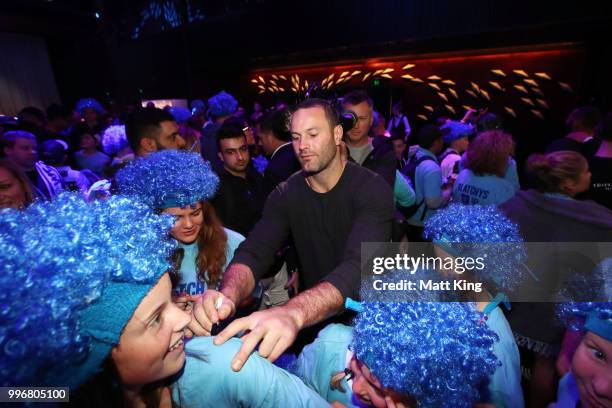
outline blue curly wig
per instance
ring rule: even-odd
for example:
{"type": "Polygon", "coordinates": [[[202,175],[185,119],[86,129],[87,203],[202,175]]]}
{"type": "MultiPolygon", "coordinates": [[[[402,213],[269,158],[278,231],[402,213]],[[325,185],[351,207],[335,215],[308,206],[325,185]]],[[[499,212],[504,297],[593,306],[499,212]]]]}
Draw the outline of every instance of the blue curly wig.
{"type": "Polygon", "coordinates": [[[95,110],[99,114],[104,112],[104,109],[100,103],[96,99],[90,98],[85,98],[78,100],[75,106],[76,111],[78,111],[83,116],[85,109],[91,109],[95,110]]]}
{"type": "Polygon", "coordinates": [[[591,331],[612,342],[612,302],[566,302],[559,305],[557,309],[558,316],[565,325],[570,329],[576,331],[591,331]]]}
{"type": "Polygon", "coordinates": [[[483,315],[476,310],[473,304],[466,303],[420,302],[362,302],[363,312],[358,314],[353,327],[353,347],[358,359],[366,364],[383,386],[416,398],[419,407],[470,407],[481,398],[479,389],[485,388],[487,379],[493,374],[500,363],[493,351],[493,345],[499,338],[484,322],[483,315]]]}
{"type": "Polygon", "coordinates": [[[445,131],[444,142],[449,143],[449,144],[456,140],[467,137],[470,137],[474,134],[475,130],[473,126],[459,121],[449,121],[440,127],[441,130],[445,131]]]}
{"type": "Polygon", "coordinates": [[[188,121],[187,120],[191,118],[191,112],[189,109],[181,107],[176,107],[174,106],[169,108],[169,113],[174,117],[175,121],[179,124],[183,124],[188,121]]]}
{"type": "MultiPolygon", "coordinates": [[[[441,302],[443,294],[434,291],[412,290],[397,291],[393,294],[375,289],[372,283],[374,278],[389,282],[398,282],[410,275],[409,271],[397,269],[381,275],[364,280],[360,287],[361,309],[354,322],[352,345],[358,359],[366,364],[383,386],[416,398],[419,407],[470,407],[484,396],[478,391],[486,388],[486,382],[500,364],[492,349],[498,337],[486,324],[484,316],[473,303],[441,302]]],[[[418,272],[425,279],[440,277],[433,271],[423,270],[418,272]]]]}
{"type": "Polygon", "coordinates": [[[524,280],[525,273],[521,265],[526,259],[526,251],[518,226],[509,220],[497,207],[492,205],[488,206],[452,204],[447,207],[434,213],[425,223],[424,235],[453,255],[458,256],[485,257],[485,268],[481,270],[473,269],[472,273],[479,279],[495,285],[498,290],[512,291],[524,280]]]}
{"type": "Polygon", "coordinates": [[[203,160],[199,154],[175,150],[162,150],[143,158],[139,158],[131,162],[117,172],[116,181],[120,194],[133,197],[155,209],[175,207],[183,207],[211,197],[215,194],[219,180],[217,175],[213,172],[209,163],[203,160]]]}
{"type": "Polygon", "coordinates": [[[21,212],[14,210],[0,211],[0,336],[0,385],[5,386],[63,386],[76,387],[96,373],[114,345],[118,343],[121,331],[142,299],[169,267],[168,257],[176,244],[165,238],[173,222],[172,217],[155,215],[144,205],[119,196],[88,203],[77,194],[64,193],[51,202],[37,202],[21,212]]]}
{"type": "Polygon", "coordinates": [[[123,149],[129,146],[129,143],[125,131],[125,125],[113,125],[105,129],[102,135],[101,143],[103,151],[107,154],[113,156],[123,149]]]}
{"type": "Polygon", "coordinates": [[[219,92],[219,93],[208,99],[208,113],[210,117],[215,118],[231,115],[235,113],[238,107],[238,101],[230,94],[224,91],[219,92]]]}

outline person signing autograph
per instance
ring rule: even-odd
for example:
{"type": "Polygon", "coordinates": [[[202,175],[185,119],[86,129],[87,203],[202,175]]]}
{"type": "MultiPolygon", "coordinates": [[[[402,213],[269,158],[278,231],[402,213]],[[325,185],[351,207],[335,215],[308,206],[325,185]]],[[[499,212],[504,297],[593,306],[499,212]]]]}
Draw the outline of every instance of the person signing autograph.
{"type": "Polygon", "coordinates": [[[257,280],[267,271],[274,258],[274,254],[291,233],[302,265],[305,290],[283,306],[257,312],[232,322],[215,339],[215,344],[221,344],[241,332],[243,345],[232,361],[232,370],[239,371],[257,345],[259,354],[271,361],[276,360],[294,341],[300,330],[323,321],[343,311],[346,297],[358,298],[360,282],[360,251],[362,242],[382,242],[390,240],[394,210],[392,189],[380,176],[364,168],[342,160],[340,150],[343,133],[336,110],[326,100],[310,99],[298,104],[290,119],[293,149],[303,169],[277,186],[267,200],[262,218],[249,236],[240,246],[225,273],[219,291],[208,290],[194,305],[191,329],[196,335],[210,335],[213,325],[232,316],[238,304],[251,293],[257,280]]]}

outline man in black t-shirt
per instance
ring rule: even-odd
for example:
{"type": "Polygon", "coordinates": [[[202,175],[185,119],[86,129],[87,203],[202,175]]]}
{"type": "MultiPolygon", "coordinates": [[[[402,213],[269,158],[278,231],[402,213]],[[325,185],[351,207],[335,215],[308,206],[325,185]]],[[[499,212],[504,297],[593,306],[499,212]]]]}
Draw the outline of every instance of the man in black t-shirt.
{"type": "Polygon", "coordinates": [[[216,131],[218,155],[223,167],[217,172],[220,178],[219,189],[215,197],[211,201],[223,225],[247,237],[261,216],[266,195],[264,188],[264,178],[252,167],[246,137],[239,123],[229,119],[216,131]]]}
{"type": "Polygon", "coordinates": [[[209,334],[214,324],[231,316],[235,311],[235,306],[252,291],[256,281],[265,273],[274,259],[274,254],[291,234],[301,263],[306,289],[283,306],[257,312],[233,322],[215,338],[215,343],[220,344],[241,331],[251,330],[243,339],[243,346],[232,361],[232,369],[238,372],[259,343],[259,355],[274,361],[293,343],[300,330],[323,321],[343,311],[346,297],[358,298],[360,280],[361,242],[388,242],[391,237],[391,225],[394,214],[393,194],[390,186],[378,175],[353,163],[348,163],[342,159],[339,148],[343,134],[336,111],[327,101],[310,99],[298,104],[291,118],[292,145],[303,170],[275,188],[268,198],[263,216],[249,236],[240,246],[224,275],[220,292],[208,291],[194,307],[191,328],[197,334],[209,334]]]}

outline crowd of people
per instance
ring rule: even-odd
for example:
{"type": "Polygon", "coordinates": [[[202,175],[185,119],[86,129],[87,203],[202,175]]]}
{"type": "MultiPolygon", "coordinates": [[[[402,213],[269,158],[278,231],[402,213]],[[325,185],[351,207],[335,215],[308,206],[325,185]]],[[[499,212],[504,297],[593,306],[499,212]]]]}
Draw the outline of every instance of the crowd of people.
{"type": "MultiPolygon", "coordinates": [[[[556,282],[558,291],[571,283],[561,280],[558,263],[524,274],[524,243],[543,242],[612,243],[612,116],[590,106],[578,107],[567,117],[568,130],[542,152],[532,152],[525,164],[525,177],[519,177],[514,138],[505,128],[502,115],[469,110],[461,119],[442,116],[422,126],[411,126],[400,102],[394,105],[388,123],[365,90],[354,90],[335,101],[309,97],[293,106],[281,104],[265,109],[257,102],[250,113],[227,91],[192,103],[190,108],[145,106],[111,116],[96,99],[81,99],[73,109],[53,104],[45,112],[33,107],[23,108],[15,121],[0,124],[0,324],[0,386],[68,386],[73,406],[192,406],[478,407],[612,407],[612,300],[610,259],[602,259],[590,278],[599,293],[598,302],[514,302],[508,295],[546,277],[556,282]],[[468,273],[425,267],[418,272],[433,279],[450,278],[483,283],[484,290],[450,301],[432,293],[416,299],[408,291],[391,300],[374,290],[369,276],[363,274],[362,242],[426,243],[432,254],[440,258],[491,257],[495,260],[478,272],[468,273]],[[503,244],[495,252],[478,244],[503,244]]],[[[382,277],[390,282],[411,273],[398,268],[382,277]]]]}

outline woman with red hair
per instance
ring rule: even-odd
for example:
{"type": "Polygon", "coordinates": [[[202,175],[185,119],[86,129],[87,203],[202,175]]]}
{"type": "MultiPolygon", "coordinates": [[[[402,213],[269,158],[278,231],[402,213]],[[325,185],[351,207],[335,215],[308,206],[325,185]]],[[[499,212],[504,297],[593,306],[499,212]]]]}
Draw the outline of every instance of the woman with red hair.
{"type": "Polygon", "coordinates": [[[517,187],[504,178],[505,174],[514,151],[514,143],[511,135],[499,130],[481,132],[470,144],[463,163],[464,167],[459,174],[453,188],[453,200],[466,205],[477,204],[481,205],[500,204],[511,198],[516,193],[517,187]]]}

